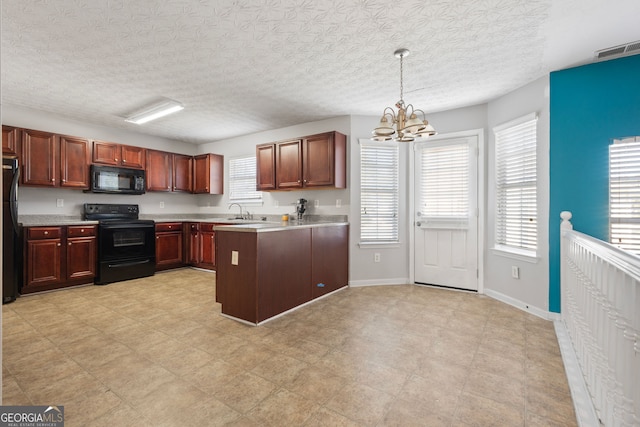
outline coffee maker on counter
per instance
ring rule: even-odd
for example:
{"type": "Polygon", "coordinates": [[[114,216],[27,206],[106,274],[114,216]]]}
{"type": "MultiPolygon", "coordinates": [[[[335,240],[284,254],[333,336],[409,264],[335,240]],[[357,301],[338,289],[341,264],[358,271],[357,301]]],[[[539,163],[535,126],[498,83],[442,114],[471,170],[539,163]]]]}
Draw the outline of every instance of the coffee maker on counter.
{"type": "Polygon", "coordinates": [[[296,206],[297,220],[302,220],[303,215],[306,210],[306,206],[307,200],[303,198],[301,198],[296,201],[296,206]]]}

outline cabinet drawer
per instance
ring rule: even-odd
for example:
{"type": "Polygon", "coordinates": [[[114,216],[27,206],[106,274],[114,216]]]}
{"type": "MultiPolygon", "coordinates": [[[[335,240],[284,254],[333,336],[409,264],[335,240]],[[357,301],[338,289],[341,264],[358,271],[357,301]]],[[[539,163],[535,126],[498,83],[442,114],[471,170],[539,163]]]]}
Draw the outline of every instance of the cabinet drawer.
{"type": "Polygon", "coordinates": [[[29,227],[27,234],[27,238],[32,240],[39,239],[45,239],[60,238],[62,234],[62,227],[29,227]]]}
{"type": "Polygon", "coordinates": [[[96,233],[96,225],[90,225],[86,226],[68,226],[68,237],[94,236],[96,233]]]}
{"type": "Polygon", "coordinates": [[[156,223],[155,228],[156,232],[177,231],[182,231],[182,223],[176,222],[178,223],[156,223]]]}
{"type": "Polygon", "coordinates": [[[217,226],[217,224],[211,223],[201,223],[200,226],[200,230],[204,232],[212,232],[215,226],[217,226]]]}

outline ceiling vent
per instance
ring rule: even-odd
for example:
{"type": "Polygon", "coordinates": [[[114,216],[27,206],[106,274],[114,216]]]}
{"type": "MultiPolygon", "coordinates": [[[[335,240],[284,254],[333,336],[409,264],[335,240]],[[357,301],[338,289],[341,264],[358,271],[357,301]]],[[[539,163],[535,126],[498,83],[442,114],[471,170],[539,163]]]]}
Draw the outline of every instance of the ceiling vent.
{"type": "Polygon", "coordinates": [[[636,41],[627,44],[608,48],[600,50],[595,52],[594,61],[600,61],[607,60],[640,53],[640,41],[636,41]]]}

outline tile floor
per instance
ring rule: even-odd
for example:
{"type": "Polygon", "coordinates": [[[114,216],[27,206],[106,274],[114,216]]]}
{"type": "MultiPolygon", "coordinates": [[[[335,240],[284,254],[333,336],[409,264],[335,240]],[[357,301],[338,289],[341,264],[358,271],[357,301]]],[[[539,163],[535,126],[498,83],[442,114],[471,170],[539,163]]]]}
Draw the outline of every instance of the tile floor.
{"type": "Polygon", "coordinates": [[[220,316],[220,305],[215,303],[215,274],[191,269],[180,269],[147,278],[101,286],[87,286],[23,298],[3,307],[3,405],[65,405],[66,426],[414,426],[569,426],[577,423],[552,323],[480,295],[415,286],[380,286],[348,289],[256,328],[220,316]]]}

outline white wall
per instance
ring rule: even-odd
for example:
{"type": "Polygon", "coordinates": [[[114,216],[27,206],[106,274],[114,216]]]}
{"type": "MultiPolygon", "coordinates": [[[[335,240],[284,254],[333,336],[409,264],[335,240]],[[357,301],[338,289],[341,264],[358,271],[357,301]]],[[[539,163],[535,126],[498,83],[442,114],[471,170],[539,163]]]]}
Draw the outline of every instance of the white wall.
{"type": "Polygon", "coordinates": [[[548,76],[537,80],[519,89],[488,104],[488,175],[487,248],[485,256],[485,293],[520,307],[540,314],[548,312],[549,272],[549,242],[548,238],[549,208],[549,80],[548,76]],[[537,203],[538,245],[536,262],[529,262],[518,259],[508,258],[493,251],[495,227],[493,219],[495,214],[494,163],[495,138],[491,128],[533,112],[538,113],[537,132],[537,176],[538,192],[537,203]],[[511,266],[520,267],[520,279],[511,278],[511,266]]]}
{"type": "MultiPolygon", "coordinates": [[[[113,195],[85,193],[75,189],[19,187],[19,215],[45,214],[54,215],[82,215],[82,203],[138,203],[142,214],[163,213],[188,213],[197,212],[195,196],[177,193],[149,193],[142,195],[113,195]],[[57,207],[56,199],[63,199],[64,207],[57,207]],[[165,208],[160,209],[160,202],[164,202],[165,208]]],[[[2,124],[69,135],[173,152],[192,155],[197,153],[196,145],[159,137],[132,132],[125,130],[84,123],[53,114],[11,105],[2,105],[2,124]]]]}

